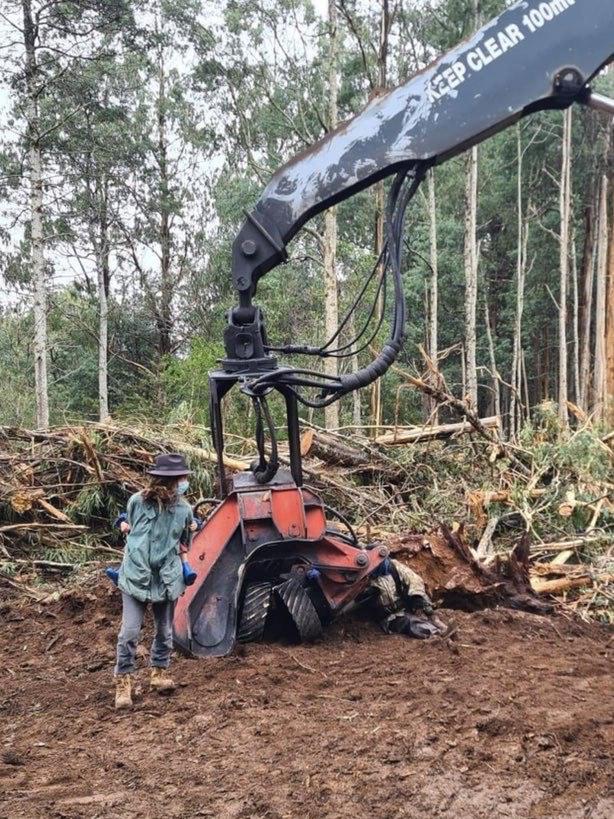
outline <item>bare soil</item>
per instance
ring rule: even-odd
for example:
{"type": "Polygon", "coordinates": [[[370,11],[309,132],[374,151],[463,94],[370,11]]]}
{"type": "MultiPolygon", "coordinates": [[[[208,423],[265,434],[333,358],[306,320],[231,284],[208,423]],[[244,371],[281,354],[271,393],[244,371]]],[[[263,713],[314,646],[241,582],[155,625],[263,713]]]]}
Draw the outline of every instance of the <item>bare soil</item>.
{"type": "Polygon", "coordinates": [[[172,667],[180,688],[171,698],[147,690],[147,648],[140,652],[142,693],[132,712],[114,712],[112,697],[112,665],[120,605],[118,594],[99,588],[91,595],[75,596],[45,607],[2,604],[0,691],[0,816],[5,817],[305,817],[594,817],[614,816],[611,751],[614,738],[611,639],[605,630],[564,619],[498,609],[472,613],[442,612],[458,628],[451,639],[423,642],[387,635],[356,619],[334,626],[315,646],[254,645],[229,658],[208,661],[177,658],[172,667]]]}

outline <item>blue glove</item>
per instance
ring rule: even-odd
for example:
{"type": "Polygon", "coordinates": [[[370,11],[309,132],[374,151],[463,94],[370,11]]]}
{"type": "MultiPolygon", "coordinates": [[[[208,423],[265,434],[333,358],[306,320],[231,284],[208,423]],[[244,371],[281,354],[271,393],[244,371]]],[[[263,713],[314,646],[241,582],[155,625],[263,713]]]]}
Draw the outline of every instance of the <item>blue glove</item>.
{"type": "Polygon", "coordinates": [[[122,522],[127,522],[128,518],[127,517],[127,512],[123,512],[118,515],[113,524],[113,528],[119,528],[122,522]]]}
{"type": "Polygon", "coordinates": [[[112,567],[108,567],[104,570],[106,575],[113,583],[116,587],[118,584],[119,570],[112,567]]]}
{"type": "Polygon", "coordinates": [[[183,578],[186,586],[191,586],[195,581],[197,577],[197,573],[192,569],[187,561],[184,561],[182,564],[183,578]]]}
{"type": "Polygon", "coordinates": [[[204,525],[204,520],[203,518],[196,515],[194,517],[194,522],[195,522],[197,526],[196,531],[199,532],[201,531],[204,525]]]}

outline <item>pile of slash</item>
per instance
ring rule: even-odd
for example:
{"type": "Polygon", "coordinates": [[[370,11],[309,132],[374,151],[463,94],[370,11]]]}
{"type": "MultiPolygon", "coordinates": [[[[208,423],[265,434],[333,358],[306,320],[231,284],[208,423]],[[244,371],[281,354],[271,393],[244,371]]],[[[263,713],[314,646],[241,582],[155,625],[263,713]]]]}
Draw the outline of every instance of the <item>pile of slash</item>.
{"type": "MultiPolygon", "coordinates": [[[[496,419],[482,419],[481,430],[465,422],[425,427],[381,429],[375,438],[362,437],[359,430],[331,433],[308,425],[301,442],[306,483],[314,487],[327,503],[350,520],[362,541],[382,541],[420,572],[434,598],[446,604],[469,609],[496,602],[543,611],[553,601],[585,618],[614,622],[614,597],[612,436],[602,436],[587,425],[561,438],[545,425],[513,448],[499,441],[496,419]]],[[[109,423],[61,427],[43,433],[0,426],[0,594],[26,594],[40,601],[62,592],[102,561],[115,562],[121,558],[121,538],[111,525],[130,495],[143,486],[143,473],[158,452],[183,451],[192,469],[193,504],[215,494],[214,459],[207,428],[192,425],[140,428],[109,423]]],[[[254,453],[248,440],[232,435],[225,464],[229,472],[247,469],[254,453]]]]}

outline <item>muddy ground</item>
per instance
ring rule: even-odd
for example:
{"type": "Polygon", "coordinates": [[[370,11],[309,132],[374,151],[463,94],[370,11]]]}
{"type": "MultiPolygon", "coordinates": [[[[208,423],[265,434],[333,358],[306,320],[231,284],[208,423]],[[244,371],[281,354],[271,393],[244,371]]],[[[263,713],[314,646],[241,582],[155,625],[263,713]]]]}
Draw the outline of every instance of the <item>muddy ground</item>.
{"type": "Polygon", "coordinates": [[[181,686],[175,696],[164,698],[147,690],[146,649],[141,655],[143,693],[132,713],[113,711],[111,669],[119,610],[118,594],[101,589],[93,601],[80,596],[45,607],[7,603],[2,606],[0,690],[0,817],[334,817],[611,817],[614,813],[612,790],[613,691],[610,635],[606,631],[558,617],[546,617],[498,609],[474,613],[444,612],[458,627],[453,639],[423,643],[402,637],[387,637],[368,624],[355,620],[333,627],[317,646],[255,645],[228,659],[201,661],[177,658],[172,667],[181,686]]]}

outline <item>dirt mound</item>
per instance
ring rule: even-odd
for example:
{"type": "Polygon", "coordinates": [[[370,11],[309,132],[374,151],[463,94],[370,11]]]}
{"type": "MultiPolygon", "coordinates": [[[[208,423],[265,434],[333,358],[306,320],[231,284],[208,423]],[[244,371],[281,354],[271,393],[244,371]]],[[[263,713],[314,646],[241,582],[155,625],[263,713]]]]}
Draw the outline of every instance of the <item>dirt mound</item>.
{"type": "Polygon", "coordinates": [[[202,661],[177,658],[173,667],[181,689],[170,699],[147,691],[146,649],[140,655],[143,692],[133,713],[113,711],[111,670],[120,605],[118,593],[98,589],[41,608],[4,604],[0,706],[3,730],[0,754],[0,815],[14,817],[336,817],[489,816],[607,817],[614,811],[608,789],[614,733],[611,704],[611,666],[607,631],[564,619],[499,609],[476,613],[442,612],[457,625],[453,639],[421,642],[385,635],[358,619],[334,626],[315,646],[255,645],[230,658],[202,661]]]}

